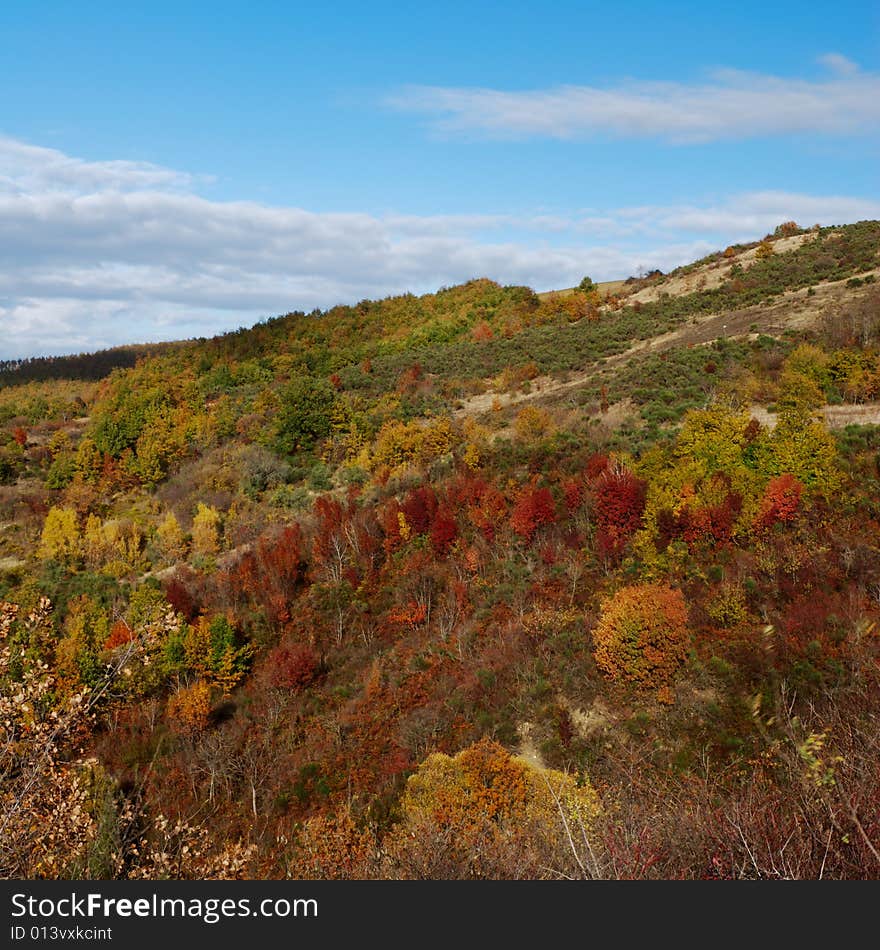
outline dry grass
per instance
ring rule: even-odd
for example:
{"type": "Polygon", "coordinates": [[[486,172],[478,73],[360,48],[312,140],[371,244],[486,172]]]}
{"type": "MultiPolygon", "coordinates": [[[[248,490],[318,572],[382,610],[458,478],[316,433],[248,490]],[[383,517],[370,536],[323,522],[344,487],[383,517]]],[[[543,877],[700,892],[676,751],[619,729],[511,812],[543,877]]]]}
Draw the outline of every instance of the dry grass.
{"type": "MultiPolygon", "coordinates": [[[[597,282],[596,286],[601,296],[606,298],[611,295],[619,293],[626,285],[626,280],[614,280],[612,281],[597,282]]],[[[567,288],[559,290],[552,290],[537,294],[540,299],[545,299],[554,295],[562,297],[568,296],[575,292],[577,288],[567,288]]]]}
{"type": "MultiPolygon", "coordinates": [[[[773,304],[763,304],[738,310],[700,315],[671,331],[636,343],[624,352],[592,364],[562,380],[549,375],[531,379],[528,392],[484,392],[464,399],[454,414],[458,417],[488,413],[497,407],[501,409],[533,401],[548,401],[593,383],[598,368],[620,365],[633,358],[674,348],[706,345],[718,339],[753,339],[762,334],[778,337],[786,331],[802,331],[817,326],[826,312],[867,293],[867,288],[859,290],[847,286],[847,279],[816,285],[811,295],[806,289],[783,293],[773,304]]],[[[836,422],[847,414],[829,415],[829,425],[840,428],[850,422],[836,422]]],[[[828,407],[831,411],[857,407],[828,407]]],[[[801,235],[784,240],[792,243],[801,235]]],[[[880,269],[871,272],[880,278],[880,269]]]]}

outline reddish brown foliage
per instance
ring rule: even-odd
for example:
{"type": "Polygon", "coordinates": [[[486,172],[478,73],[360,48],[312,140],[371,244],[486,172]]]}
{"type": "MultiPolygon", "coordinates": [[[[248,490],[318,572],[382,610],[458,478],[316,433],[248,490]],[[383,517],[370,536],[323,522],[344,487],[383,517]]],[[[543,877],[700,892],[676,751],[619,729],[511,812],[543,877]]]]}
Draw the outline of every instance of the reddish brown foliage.
{"type": "Polygon", "coordinates": [[[297,691],[307,688],[320,677],[322,664],[318,653],[309,644],[286,644],[276,647],[269,655],[268,661],[269,671],[269,680],[272,686],[297,691]]]}
{"type": "Polygon", "coordinates": [[[363,879],[372,868],[376,848],[371,833],[359,829],[347,810],[341,810],[334,814],[326,816],[321,815],[310,818],[303,826],[298,842],[296,878],[324,880],[363,879]]]}
{"type": "Polygon", "coordinates": [[[455,519],[448,508],[444,507],[438,510],[432,523],[430,532],[431,540],[435,553],[441,556],[446,554],[458,537],[458,527],[455,519]]]}
{"type": "Polygon", "coordinates": [[[436,494],[431,486],[422,486],[409,492],[401,506],[407,523],[414,534],[422,534],[427,532],[438,509],[438,502],[436,494]]]}
{"type": "Polygon", "coordinates": [[[568,514],[572,515],[576,510],[580,508],[584,500],[584,486],[582,480],[576,477],[571,477],[564,480],[562,486],[563,496],[568,514]]]}
{"type": "Polygon", "coordinates": [[[103,493],[112,492],[117,490],[131,488],[138,484],[138,479],[127,470],[127,466],[130,462],[132,454],[130,450],[126,450],[118,461],[110,455],[104,452],[99,481],[103,493]]]}
{"type": "Polygon", "coordinates": [[[484,536],[490,543],[494,540],[498,525],[504,520],[507,510],[507,505],[504,497],[498,489],[482,481],[479,493],[472,503],[468,505],[467,514],[472,524],[481,531],[484,536]]]}
{"type": "Polygon", "coordinates": [[[175,574],[165,581],[164,586],[165,598],[174,610],[181,615],[188,621],[192,621],[199,614],[200,606],[183,580],[179,575],[175,574]]]}
{"type": "Polygon", "coordinates": [[[629,540],[641,525],[646,500],[647,484],[624,467],[606,468],[596,481],[593,489],[596,514],[599,530],[597,539],[600,551],[607,556],[619,556],[629,540]]]}
{"type": "Polygon", "coordinates": [[[586,475],[589,480],[594,480],[604,473],[608,469],[609,463],[609,459],[607,455],[600,453],[595,453],[587,460],[586,467],[586,475]]]}
{"type": "Polygon", "coordinates": [[[676,517],[665,509],[658,518],[658,527],[661,538],[665,540],[664,550],[672,538],[680,538],[690,545],[703,542],[718,544],[730,541],[734,524],[742,509],[742,498],[738,493],[729,492],[724,501],[716,505],[706,506],[685,505],[676,517]]]}
{"type": "Polygon", "coordinates": [[[744,435],[746,442],[751,443],[757,438],[761,431],[762,427],[759,421],[753,417],[749,421],[744,431],[744,435]]]}
{"type": "Polygon", "coordinates": [[[494,334],[490,325],[486,321],[482,321],[473,327],[471,334],[474,342],[487,342],[493,339],[494,334]]]}
{"type": "Polygon", "coordinates": [[[463,508],[478,504],[488,488],[488,483],[484,477],[463,466],[447,484],[446,489],[446,496],[449,503],[454,509],[463,508]]]}
{"type": "Polygon", "coordinates": [[[403,393],[413,392],[418,388],[424,376],[424,372],[420,363],[416,362],[407,369],[399,376],[397,386],[398,392],[403,393]]]}
{"type": "Polygon", "coordinates": [[[388,621],[393,624],[415,628],[426,621],[428,614],[426,605],[417,602],[413,600],[401,607],[392,610],[388,615],[388,621]]]}
{"type": "Polygon", "coordinates": [[[791,474],[785,473],[771,480],[766,487],[761,503],[759,513],[755,521],[756,530],[766,530],[775,524],[792,521],[799,510],[801,498],[804,488],[803,484],[791,474]]]}
{"type": "Polygon", "coordinates": [[[314,503],[314,513],[317,523],[315,535],[312,542],[312,555],[316,563],[323,564],[329,561],[333,556],[334,543],[345,520],[345,512],[341,503],[330,495],[322,495],[314,503]]]}
{"type": "Polygon", "coordinates": [[[392,498],[381,511],[379,518],[380,527],[384,536],[383,544],[386,555],[392,555],[403,545],[404,539],[401,533],[400,518],[402,514],[402,510],[397,500],[392,498]]]}
{"type": "Polygon", "coordinates": [[[113,625],[109,635],[104,644],[104,650],[111,650],[130,642],[134,639],[134,633],[127,623],[122,620],[117,620],[113,625]]]}
{"type": "Polygon", "coordinates": [[[245,553],[233,567],[223,575],[223,580],[228,584],[235,599],[241,598],[261,608],[271,623],[286,623],[290,618],[290,607],[296,587],[303,576],[305,568],[302,532],[298,524],[294,524],[260,538],[252,550],[245,553]]]}
{"type": "Polygon", "coordinates": [[[556,519],[555,505],[552,494],[548,488],[538,488],[528,485],[519,493],[511,515],[511,526],[516,533],[530,543],[536,532],[541,526],[554,523],[556,519]]]}

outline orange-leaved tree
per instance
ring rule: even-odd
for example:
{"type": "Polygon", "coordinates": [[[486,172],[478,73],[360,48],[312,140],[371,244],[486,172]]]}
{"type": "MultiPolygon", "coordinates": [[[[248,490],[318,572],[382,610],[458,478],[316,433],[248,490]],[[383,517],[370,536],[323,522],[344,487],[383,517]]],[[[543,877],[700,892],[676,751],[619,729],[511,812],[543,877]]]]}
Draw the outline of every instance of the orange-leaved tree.
{"type": "Polygon", "coordinates": [[[759,513],[754,522],[755,529],[759,531],[768,529],[775,524],[792,521],[795,517],[799,509],[804,488],[803,484],[790,473],[784,473],[779,476],[770,480],[766,487],[764,494],[761,500],[759,513]]]}
{"type": "Polygon", "coordinates": [[[600,669],[610,677],[623,679],[647,688],[667,687],[684,659],[688,641],[688,617],[683,595],[679,590],[656,584],[640,584],[622,588],[603,601],[599,621],[593,632],[595,660],[600,669]]]}

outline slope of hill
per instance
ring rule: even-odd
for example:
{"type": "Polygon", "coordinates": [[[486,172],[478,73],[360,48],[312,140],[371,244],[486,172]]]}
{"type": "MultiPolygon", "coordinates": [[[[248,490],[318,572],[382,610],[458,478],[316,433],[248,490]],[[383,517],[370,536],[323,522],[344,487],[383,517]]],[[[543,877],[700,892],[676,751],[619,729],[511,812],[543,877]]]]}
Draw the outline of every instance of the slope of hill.
{"type": "Polygon", "coordinates": [[[481,279],[421,297],[409,295],[279,318],[219,338],[169,344],[96,380],[39,378],[0,389],[0,705],[5,723],[0,874],[23,876],[560,877],[873,877],[880,871],[880,639],[880,285],[880,221],[804,232],[788,226],[761,242],[729,249],[676,271],[599,289],[542,294],[481,279]]]}

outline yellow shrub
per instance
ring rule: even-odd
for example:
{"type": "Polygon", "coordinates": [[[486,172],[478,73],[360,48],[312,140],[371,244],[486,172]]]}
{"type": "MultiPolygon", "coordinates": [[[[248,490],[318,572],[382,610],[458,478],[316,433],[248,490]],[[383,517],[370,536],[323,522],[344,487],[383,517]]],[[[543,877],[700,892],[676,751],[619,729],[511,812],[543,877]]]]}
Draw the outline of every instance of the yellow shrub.
{"type": "Polygon", "coordinates": [[[46,560],[70,561],[76,559],[80,553],[80,533],[75,510],[71,508],[59,508],[52,506],[48,512],[45,520],[37,553],[38,558],[46,560]]]}
{"type": "Polygon", "coordinates": [[[593,633],[595,661],[607,676],[626,680],[647,688],[654,688],[669,684],[685,657],[688,639],[687,612],[681,591],[657,584],[641,584],[621,589],[603,602],[599,621],[593,633]]]}
{"type": "Polygon", "coordinates": [[[601,811],[599,799],[590,782],[584,776],[580,783],[570,774],[533,766],[525,760],[511,756],[505,749],[493,741],[484,739],[451,757],[442,753],[431,754],[409,779],[401,803],[405,826],[412,831],[426,826],[453,831],[464,845],[472,834],[496,834],[507,838],[531,835],[562,841],[566,833],[560,810],[571,828],[588,830],[601,811]]]}
{"type": "Polygon", "coordinates": [[[176,562],[186,556],[186,541],[183,530],[173,512],[169,512],[159,525],[157,529],[157,539],[163,555],[170,562],[176,562]]]}
{"type": "Polygon", "coordinates": [[[744,593],[741,588],[732,586],[724,586],[707,605],[707,612],[715,624],[722,628],[735,628],[749,619],[749,612],[744,593]]]}
{"type": "Polygon", "coordinates": [[[540,439],[548,435],[552,427],[552,422],[548,413],[543,409],[533,406],[526,406],[518,412],[514,425],[518,437],[525,442],[532,442],[540,439]]]}
{"type": "Polygon", "coordinates": [[[451,451],[456,443],[457,435],[450,419],[435,419],[425,425],[416,420],[406,423],[396,420],[387,421],[379,431],[368,454],[362,454],[357,460],[373,471],[382,466],[388,466],[391,470],[407,465],[417,463],[427,464],[451,451]]]}
{"type": "Polygon", "coordinates": [[[194,553],[202,555],[209,555],[216,554],[219,550],[220,514],[217,509],[199,502],[196,514],[193,520],[192,536],[193,548],[194,553]]]}
{"type": "Polygon", "coordinates": [[[181,731],[186,732],[197,732],[202,730],[208,725],[211,707],[211,686],[203,680],[198,680],[190,686],[180,688],[170,697],[167,708],[167,714],[173,725],[181,731]]]}

